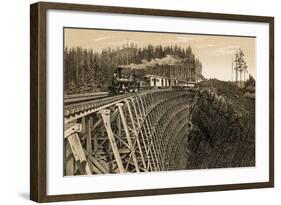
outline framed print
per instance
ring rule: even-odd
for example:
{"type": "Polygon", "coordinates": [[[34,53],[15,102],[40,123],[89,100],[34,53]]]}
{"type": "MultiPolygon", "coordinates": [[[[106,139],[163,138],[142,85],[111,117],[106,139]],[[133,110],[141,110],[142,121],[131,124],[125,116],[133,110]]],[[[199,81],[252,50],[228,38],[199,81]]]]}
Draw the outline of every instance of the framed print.
{"type": "Polygon", "coordinates": [[[30,170],[30,184],[31,200],[43,202],[169,194],[274,187],[274,17],[163,10],[39,2],[31,5],[30,20],[31,103],[30,170]]]}

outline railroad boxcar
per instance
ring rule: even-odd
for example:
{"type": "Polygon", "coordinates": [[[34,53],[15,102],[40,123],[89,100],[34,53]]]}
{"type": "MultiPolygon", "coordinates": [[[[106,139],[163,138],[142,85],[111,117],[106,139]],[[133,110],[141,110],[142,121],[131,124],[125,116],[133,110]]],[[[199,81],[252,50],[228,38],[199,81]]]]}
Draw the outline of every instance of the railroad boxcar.
{"type": "Polygon", "coordinates": [[[159,88],[170,87],[172,84],[172,79],[171,79],[167,77],[155,75],[145,75],[144,78],[146,78],[149,83],[149,87],[155,87],[159,88]]]}

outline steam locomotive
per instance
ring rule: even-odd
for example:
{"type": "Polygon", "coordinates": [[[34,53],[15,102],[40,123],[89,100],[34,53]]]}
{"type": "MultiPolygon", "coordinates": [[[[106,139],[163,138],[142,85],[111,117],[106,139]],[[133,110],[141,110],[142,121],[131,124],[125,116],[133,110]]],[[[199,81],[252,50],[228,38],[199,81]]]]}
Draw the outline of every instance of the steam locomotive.
{"type": "Polygon", "coordinates": [[[136,92],[140,89],[140,79],[137,77],[136,77],[135,73],[128,69],[120,67],[118,67],[114,72],[113,74],[112,85],[110,88],[111,93],[117,94],[121,93],[136,92]]]}

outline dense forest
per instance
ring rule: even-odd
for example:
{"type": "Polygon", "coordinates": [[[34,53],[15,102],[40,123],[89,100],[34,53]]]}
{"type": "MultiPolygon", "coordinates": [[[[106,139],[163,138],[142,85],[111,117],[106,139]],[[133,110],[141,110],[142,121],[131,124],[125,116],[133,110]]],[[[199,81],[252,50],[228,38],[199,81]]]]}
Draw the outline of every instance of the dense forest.
{"type": "Polygon", "coordinates": [[[148,45],[144,47],[138,47],[135,43],[130,43],[114,49],[110,48],[105,49],[100,52],[97,52],[92,49],[84,49],[80,47],[70,48],[64,48],[64,84],[65,94],[70,94],[96,92],[107,91],[111,84],[113,73],[118,66],[126,67],[130,66],[147,65],[147,67],[141,67],[146,74],[155,74],[178,78],[191,79],[196,80],[196,78],[202,78],[202,65],[200,61],[196,59],[191,47],[183,48],[176,45],[174,46],[148,45]],[[181,64],[179,72],[174,69],[172,74],[171,70],[181,64]],[[162,61],[160,60],[163,59],[168,62],[162,61]]]}

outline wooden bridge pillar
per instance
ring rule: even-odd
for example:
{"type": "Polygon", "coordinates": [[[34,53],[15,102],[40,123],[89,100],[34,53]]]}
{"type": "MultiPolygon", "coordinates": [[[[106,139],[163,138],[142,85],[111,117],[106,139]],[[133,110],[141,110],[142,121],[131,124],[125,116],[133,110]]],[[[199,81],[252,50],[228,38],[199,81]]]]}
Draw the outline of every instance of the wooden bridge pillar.
{"type": "Polygon", "coordinates": [[[119,103],[115,105],[118,107],[118,108],[122,123],[123,127],[123,128],[125,132],[126,137],[131,150],[131,155],[133,159],[134,164],[136,169],[136,172],[140,172],[137,160],[135,153],[135,149],[133,144],[131,138],[128,128],[127,122],[123,111],[123,104],[121,103],[119,103]]]}
{"type": "Polygon", "coordinates": [[[65,158],[66,162],[65,167],[65,174],[68,175],[74,175],[76,171],[76,169],[78,169],[82,175],[91,175],[91,171],[80,141],[78,133],[81,131],[81,125],[72,123],[65,127],[64,135],[65,143],[65,158]]]}
{"type": "Polygon", "coordinates": [[[122,162],[117,146],[112,130],[110,120],[110,110],[108,109],[104,109],[106,110],[101,110],[97,113],[101,114],[105,128],[107,132],[108,138],[111,145],[112,150],[118,167],[120,173],[125,173],[125,170],[123,166],[122,162]]]}

